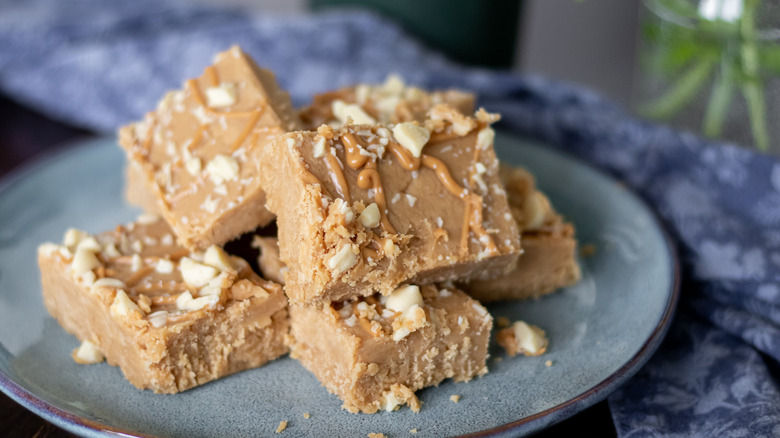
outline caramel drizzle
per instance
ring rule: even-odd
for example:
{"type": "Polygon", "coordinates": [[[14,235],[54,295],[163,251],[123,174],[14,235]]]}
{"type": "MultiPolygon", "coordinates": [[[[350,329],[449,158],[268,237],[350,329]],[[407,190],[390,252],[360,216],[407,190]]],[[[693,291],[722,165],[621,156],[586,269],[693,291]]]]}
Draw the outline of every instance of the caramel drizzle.
{"type": "Polygon", "coordinates": [[[434,171],[440,181],[450,193],[464,200],[465,207],[463,224],[461,236],[461,245],[460,252],[462,256],[468,254],[468,241],[469,231],[475,232],[481,242],[485,239],[484,243],[490,255],[496,254],[498,250],[492,238],[482,224],[483,213],[482,208],[482,198],[459,185],[452,177],[446,165],[441,160],[423,153],[419,158],[415,157],[405,148],[394,142],[389,142],[388,148],[404,169],[411,171],[417,170],[421,165],[434,171]]]}
{"type": "Polygon", "coordinates": [[[360,152],[362,148],[353,134],[349,133],[344,133],[341,138],[344,145],[347,164],[350,168],[357,170],[363,167],[358,176],[357,183],[359,187],[366,190],[370,189],[374,189],[374,199],[380,212],[380,224],[383,231],[392,234],[396,234],[396,231],[390,222],[386,214],[387,209],[387,205],[380,174],[377,170],[377,166],[376,159],[370,156],[361,154],[360,152]]]}
{"type": "MultiPolygon", "coordinates": [[[[465,210],[461,236],[460,253],[462,257],[468,254],[468,240],[470,231],[477,235],[479,241],[485,245],[489,254],[494,255],[498,253],[498,249],[492,238],[482,224],[483,216],[482,197],[461,186],[455,181],[446,165],[441,160],[427,154],[415,157],[405,148],[394,142],[389,142],[387,148],[405,170],[412,171],[418,170],[422,166],[433,170],[444,187],[453,195],[463,199],[465,210]]],[[[340,137],[345,147],[345,157],[348,166],[355,170],[364,167],[358,176],[358,187],[365,189],[374,189],[376,202],[381,214],[382,230],[391,233],[396,233],[386,215],[386,202],[380,176],[377,170],[376,160],[360,153],[360,146],[353,133],[345,133],[340,137]]],[[[345,201],[349,202],[350,198],[344,174],[328,145],[326,152],[326,161],[334,184],[345,201]]],[[[448,133],[432,137],[428,144],[456,137],[456,135],[448,133]]],[[[361,254],[376,258],[378,251],[365,247],[361,249],[361,254]]],[[[308,183],[319,183],[316,177],[308,172],[304,174],[308,183]]],[[[474,160],[479,158],[479,151],[475,144],[474,160]]],[[[374,236],[373,244],[379,244],[374,236]]],[[[471,176],[473,182],[473,172],[471,176]]]]}
{"type": "Polygon", "coordinates": [[[347,203],[351,203],[351,198],[349,188],[345,176],[337,158],[337,157],[332,154],[330,145],[326,144],[325,157],[331,179],[340,197],[347,203]]]}

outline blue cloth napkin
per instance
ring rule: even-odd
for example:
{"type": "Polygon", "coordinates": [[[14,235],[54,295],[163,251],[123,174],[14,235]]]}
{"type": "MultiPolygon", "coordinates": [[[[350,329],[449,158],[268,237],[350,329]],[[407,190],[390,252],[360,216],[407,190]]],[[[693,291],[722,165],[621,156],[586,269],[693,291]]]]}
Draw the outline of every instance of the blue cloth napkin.
{"type": "Polygon", "coordinates": [[[238,43],[262,65],[274,70],[297,104],[305,103],[313,93],[360,81],[380,82],[388,72],[402,71],[409,82],[428,87],[460,87],[478,92],[481,106],[503,113],[502,127],[565,150],[623,180],[658,210],[676,241],[683,264],[682,296],[678,313],[666,340],[653,358],[635,377],[608,398],[617,432],[621,437],[668,436],[780,436],[780,274],[780,163],[771,158],[634,119],[622,109],[589,91],[540,78],[456,66],[418,44],[389,22],[370,14],[352,13],[311,16],[270,16],[165,0],[138,0],[126,2],[36,0],[0,2],[0,91],[61,121],[109,133],[125,122],[140,118],[166,90],[178,87],[183,78],[197,76],[217,52],[238,43]]]}

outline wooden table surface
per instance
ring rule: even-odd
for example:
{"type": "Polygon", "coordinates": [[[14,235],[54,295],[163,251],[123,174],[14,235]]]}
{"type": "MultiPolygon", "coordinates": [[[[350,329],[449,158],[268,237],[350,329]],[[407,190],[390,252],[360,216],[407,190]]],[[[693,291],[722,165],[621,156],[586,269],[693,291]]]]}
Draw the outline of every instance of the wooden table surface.
{"type": "MultiPolygon", "coordinates": [[[[33,160],[47,151],[81,138],[88,138],[95,134],[50,119],[34,111],[29,110],[0,95],[0,178],[20,165],[33,160]]],[[[76,436],[53,425],[24,408],[0,391],[0,437],[24,437],[47,438],[73,437],[76,436]]],[[[536,435],[542,437],[574,436],[587,437],[605,437],[616,436],[607,402],[604,401],[536,435]]]]}

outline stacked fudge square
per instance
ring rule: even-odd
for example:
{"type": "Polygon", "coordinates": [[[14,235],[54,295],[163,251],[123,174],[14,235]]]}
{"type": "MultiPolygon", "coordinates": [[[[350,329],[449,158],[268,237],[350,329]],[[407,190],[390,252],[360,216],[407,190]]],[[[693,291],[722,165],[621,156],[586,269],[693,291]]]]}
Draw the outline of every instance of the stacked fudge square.
{"type": "Polygon", "coordinates": [[[128,157],[126,199],[147,211],[134,223],[95,236],[71,229],[60,244],[43,244],[39,249],[45,305],[62,326],[83,341],[73,358],[87,364],[105,359],[118,366],[135,386],[168,393],[181,391],[235,372],[262,365],[288,351],[352,412],[371,413],[406,405],[419,410],[415,391],[450,378],[463,382],[486,373],[487,350],[493,322],[489,313],[473,296],[485,301],[525,298],[545,293],[578,280],[573,228],[556,214],[527,171],[500,167],[493,148],[495,114],[474,110],[474,95],[458,91],[425,92],[392,77],[380,85],[358,85],[318,95],[311,106],[295,112],[287,94],[279,88],[273,74],[259,67],[236,46],[218,56],[199,78],[186,81],[182,90],[168,93],[145,119],[120,129],[119,140],[128,157]],[[275,220],[279,236],[255,239],[263,279],[242,259],[226,253],[222,245],[275,220]],[[525,261],[520,238],[534,242],[539,261],[525,261]]]}

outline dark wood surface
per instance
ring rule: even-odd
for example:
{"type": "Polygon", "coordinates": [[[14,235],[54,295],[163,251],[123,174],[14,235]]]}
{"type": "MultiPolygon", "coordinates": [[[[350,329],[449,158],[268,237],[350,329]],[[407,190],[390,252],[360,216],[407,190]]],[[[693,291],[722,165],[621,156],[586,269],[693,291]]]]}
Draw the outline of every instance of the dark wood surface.
{"type": "MultiPolygon", "coordinates": [[[[30,110],[0,95],[0,178],[24,163],[32,161],[46,152],[80,138],[88,138],[94,134],[84,130],[71,127],[48,118],[34,111],[30,110]]],[[[22,437],[51,438],[72,437],[76,436],[49,423],[21,406],[4,394],[0,392],[0,437],[22,437]]],[[[616,435],[607,402],[604,401],[536,435],[540,437],[576,436],[581,437],[608,437],[616,435]]],[[[522,388],[518,388],[518,394],[522,394],[522,388]]]]}

